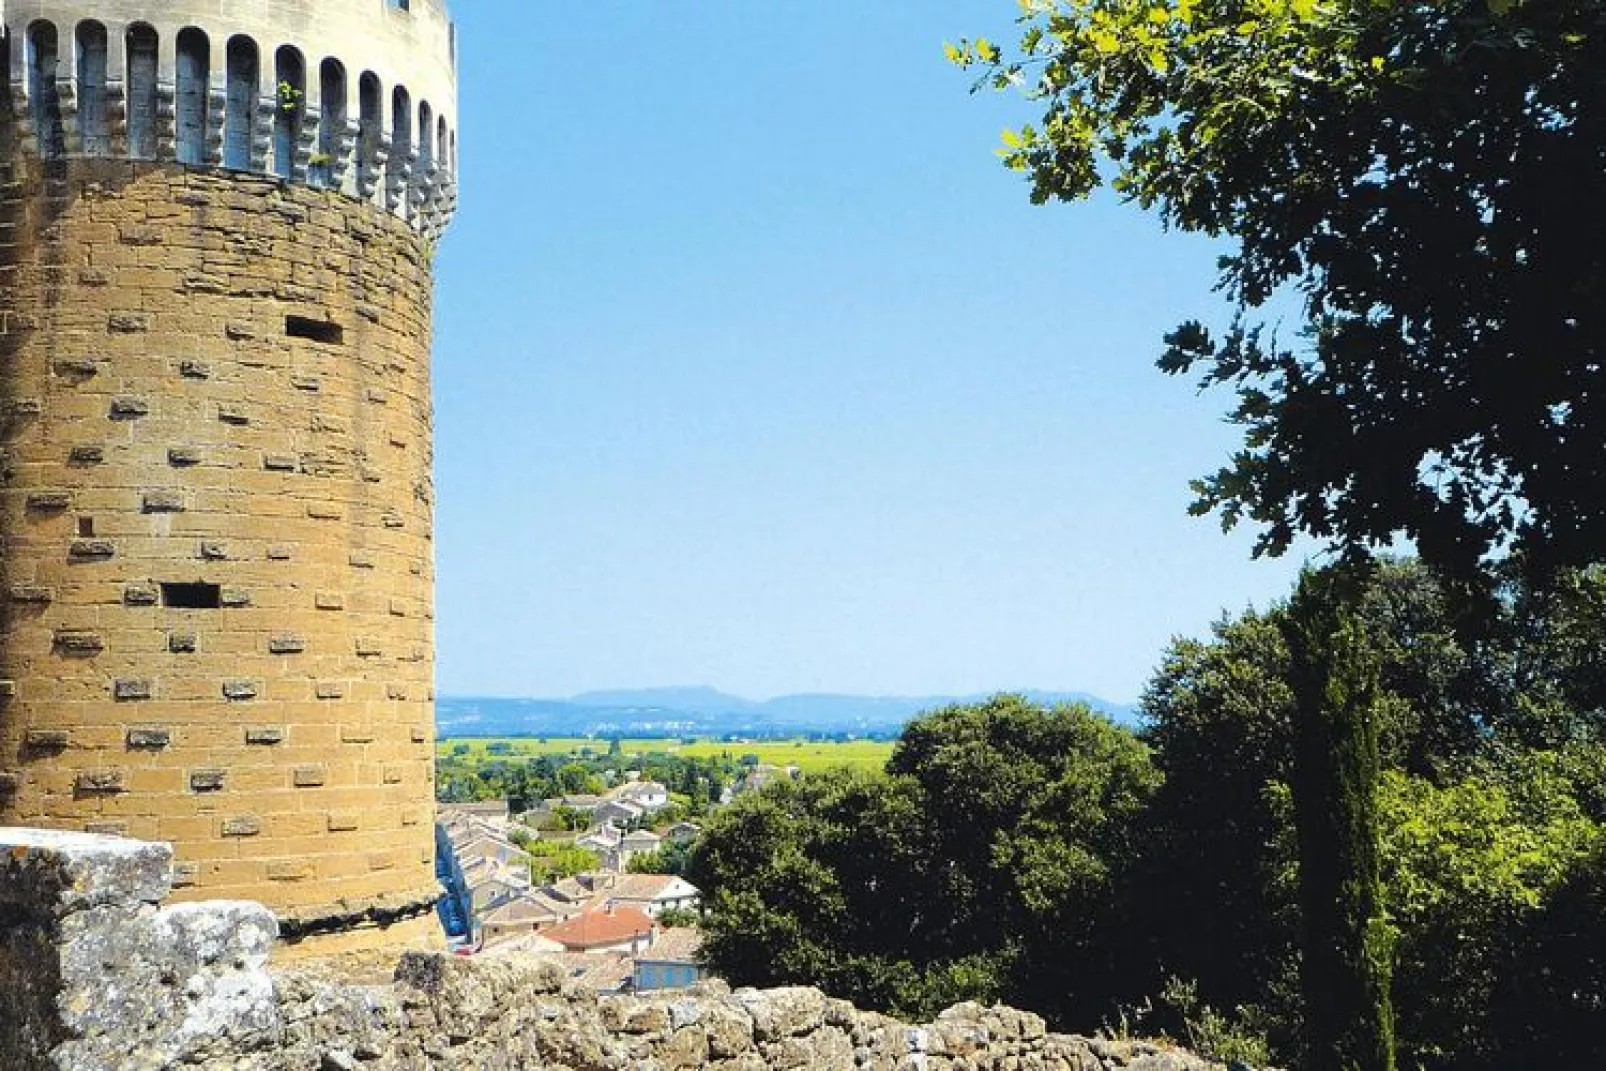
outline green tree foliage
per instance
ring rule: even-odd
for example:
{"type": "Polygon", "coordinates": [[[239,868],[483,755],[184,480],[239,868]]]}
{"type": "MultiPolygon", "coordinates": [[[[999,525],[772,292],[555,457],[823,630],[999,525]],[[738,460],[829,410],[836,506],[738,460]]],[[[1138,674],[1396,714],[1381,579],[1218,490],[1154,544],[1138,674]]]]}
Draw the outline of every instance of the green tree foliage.
{"type": "Polygon", "coordinates": [[[1377,658],[1353,609],[1365,571],[1341,568],[1305,573],[1281,624],[1289,651],[1289,679],[1300,716],[1296,719],[1293,799],[1298,816],[1300,925],[1303,933],[1300,976],[1306,1027],[1304,1064],[1315,1071],[1385,1071],[1395,1066],[1394,1025],[1390,986],[1393,932],[1383,913],[1377,823],[1379,762],[1376,718],[1377,658]]]}
{"type": "Polygon", "coordinates": [[[707,959],[723,975],[743,984],[813,983],[873,1006],[910,1014],[929,1014],[958,999],[1013,999],[1065,1018],[1085,993],[1100,999],[1109,986],[1101,976],[1100,917],[1110,908],[1113,879],[1133,852],[1132,826],[1159,781],[1141,742],[1080,705],[1045,708],[1005,695],[982,704],[947,708],[911,722],[881,778],[838,772],[775,782],[716,814],[692,852],[687,876],[705,892],[707,959]]]}
{"type": "Polygon", "coordinates": [[[657,850],[631,856],[626,867],[630,873],[684,875],[687,869],[689,856],[689,845],[672,842],[667,842],[657,850]]]}
{"type": "Polygon", "coordinates": [[[1430,561],[1469,573],[1486,553],[1517,543],[1534,565],[1586,565],[1606,556],[1606,469],[1597,446],[1606,436],[1600,369],[1606,337],[1606,173],[1598,103],[1606,86],[1606,33],[1598,0],[1452,0],[1442,3],[1288,0],[1028,0],[1018,51],[1008,55],[988,41],[962,42],[950,55],[984,70],[983,84],[1023,87],[1042,111],[1042,121],[1006,137],[1006,161],[1030,175],[1034,200],[1082,198],[1103,180],[1178,228],[1229,237],[1237,248],[1222,261],[1222,284],[1241,316],[1220,338],[1197,323],[1180,327],[1161,366],[1172,373],[1204,368],[1204,382],[1236,389],[1246,444],[1229,465],[1200,483],[1198,509],[1262,524],[1261,550],[1282,551],[1301,530],[1349,546],[1385,545],[1404,529],[1430,561]],[[1300,294],[1308,330],[1296,343],[1250,322],[1256,311],[1288,287],[1300,294]]]}
{"type": "MultiPolygon", "coordinates": [[[[1452,601],[1420,563],[1381,562],[1355,600],[1364,634],[1378,665],[1381,742],[1380,857],[1385,906],[1398,935],[1394,995],[1402,1062],[1407,1066],[1471,1068],[1590,1065],[1606,1043],[1606,988],[1597,983],[1606,967],[1606,914],[1588,911],[1592,846],[1600,835],[1602,750],[1599,706],[1568,706],[1592,694],[1572,667],[1578,654],[1606,644],[1594,606],[1595,573],[1563,578],[1567,598],[1540,597],[1509,586],[1493,627],[1474,642],[1458,633],[1452,601]]],[[[1167,973],[1198,980],[1199,998],[1218,1008],[1260,1004],[1285,1060],[1301,1014],[1290,983],[1296,965],[1294,887],[1298,872],[1288,788],[1293,779],[1296,722],[1283,624],[1286,606],[1218,622],[1207,641],[1174,641],[1145,693],[1146,737],[1166,778],[1148,817],[1147,850],[1125,895],[1135,903],[1130,931],[1152,949],[1146,992],[1157,992],[1167,973]]]]}
{"type": "Polygon", "coordinates": [[[574,846],[572,842],[547,840],[530,840],[521,846],[531,857],[531,878],[538,884],[556,881],[582,873],[598,870],[602,864],[597,854],[586,849],[574,846]]]}

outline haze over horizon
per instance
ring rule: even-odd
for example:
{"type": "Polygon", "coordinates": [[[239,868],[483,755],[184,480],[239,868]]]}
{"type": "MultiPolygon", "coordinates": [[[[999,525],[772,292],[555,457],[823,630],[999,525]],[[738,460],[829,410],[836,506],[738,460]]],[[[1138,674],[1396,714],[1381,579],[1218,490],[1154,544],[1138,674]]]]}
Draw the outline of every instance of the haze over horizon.
{"type": "Polygon", "coordinates": [[[462,61],[462,214],[440,250],[436,331],[438,679],[442,694],[549,696],[707,680],[738,694],[967,695],[1030,687],[1076,689],[1130,703],[1175,635],[1200,635],[1218,615],[1285,595],[1299,561],[1250,562],[1248,532],[1223,537],[1214,521],[1188,518],[1188,481],[1222,464],[1238,436],[1220,420],[1228,402],[1155,370],[1163,333],[1189,316],[1220,321],[1211,242],[1163,232],[1156,220],[1112,199],[1039,209],[992,155],[1000,129],[1030,117],[1021,101],[967,93],[967,77],[943,61],[942,41],[983,32],[1007,37],[1010,11],[994,2],[774,9],[718,0],[668,14],[639,2],[533,9],[509,0],[486,0],[457,10],[462,61]]]}

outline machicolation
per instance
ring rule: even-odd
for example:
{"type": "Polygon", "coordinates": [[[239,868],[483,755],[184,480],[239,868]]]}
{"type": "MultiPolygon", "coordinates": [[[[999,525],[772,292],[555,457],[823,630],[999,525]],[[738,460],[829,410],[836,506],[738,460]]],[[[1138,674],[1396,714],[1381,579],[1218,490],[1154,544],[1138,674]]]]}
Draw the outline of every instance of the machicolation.
{"type": "Polygon", "coordinates": [[[263,900],[288,938],[345,933],[345,943],[420,943],[433,934],[433,592],[430,361],[431,255],[457,201],[456,36],[441,0],[14,0],[0,4],[6,34],[0,100],[0,822],[171,841],[178,897],[263,900]]]}

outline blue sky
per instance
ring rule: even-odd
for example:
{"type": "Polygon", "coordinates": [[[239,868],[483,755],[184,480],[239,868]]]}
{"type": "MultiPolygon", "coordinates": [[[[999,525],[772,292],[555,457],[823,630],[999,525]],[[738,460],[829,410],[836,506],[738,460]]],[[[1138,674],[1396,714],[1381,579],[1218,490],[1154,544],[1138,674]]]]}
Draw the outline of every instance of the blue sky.
{"type": "Polygon", "coordinates": [[[1113,200],[1039,208],[992,154],[1002,128],[1030,117],[1019,98],[968,95],[968,78],[943,61],[942,41],[975,33],[1009,36],[1009,0],[793,4],[458,0],[463,181],[460,214],[436,261],[438,684],[444,694],[562,695],[593,688],[701,683],[756,697],[803,690],[929,695],[1009,688],[1085,689],[1118,701],[1136,697],[1170,636],[1199,633],[1221,612],[1284,595],[1299,562],[1250,562],[1248,532],[1224,538],[1214,520],[1189,519],[1187,480],[1221,464],[1237,437],[1220,419],[1228,403],[1154,369],[1163,331],[1186,317],[1220,318],[1210,242],[1163,231],[1154,218],[1113,200]]]}

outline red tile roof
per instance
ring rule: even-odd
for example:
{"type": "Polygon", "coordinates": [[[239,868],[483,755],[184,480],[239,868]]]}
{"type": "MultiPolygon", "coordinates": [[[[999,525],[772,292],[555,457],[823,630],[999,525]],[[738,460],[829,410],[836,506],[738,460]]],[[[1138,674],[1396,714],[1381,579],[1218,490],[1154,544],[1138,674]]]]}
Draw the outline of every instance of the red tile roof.
{"type": "Polygon", "coordinates": [[[652,932],[656,924],[647,914],[633,907],[621,906],[608,910],[591,910],[542,932],[542,936],[572,949],[592,948],[626,942],[635,936],[646,936],[652,932]]]}

